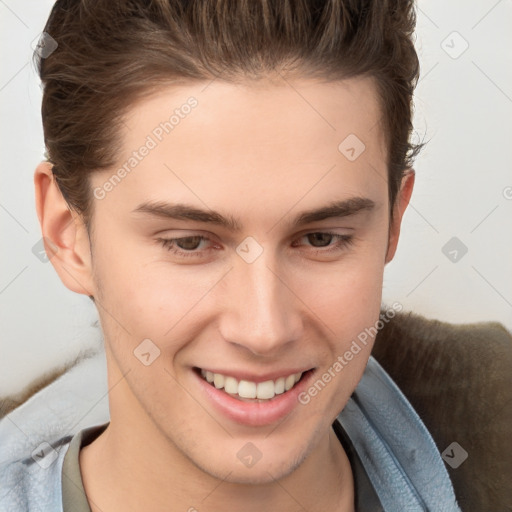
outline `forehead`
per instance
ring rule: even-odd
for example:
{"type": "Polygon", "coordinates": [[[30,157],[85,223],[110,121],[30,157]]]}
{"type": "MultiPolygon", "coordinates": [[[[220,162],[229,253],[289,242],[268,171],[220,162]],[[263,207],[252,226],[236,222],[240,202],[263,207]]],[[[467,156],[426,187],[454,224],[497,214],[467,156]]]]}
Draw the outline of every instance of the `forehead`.
{"type": "Polygon", "coordinates": [[[173,131],[173,138],[177,139],[184,130],[191,145],[195,141],[187,136],[191,130],[203,131],[208,130],[210,140],[218,135],[224,144],[239,147],[243,144],[247,144],[246,150],[260,142],[269,145],[304,140],[314,142],[313,136],[329,135],[335,142],[341,137],[351,133],[370,143],[374,137],[381,138],[382,132],[376,125],[382,118],[373,79],[359,77],[335,82],[323,82],[311,79],[263,79],[238,83],[228,83],[218,79],[207,82],[179,84],[158,90],[145,99],[140,100],[129,108],[124,125],[126,129],[124,135],[125,149],[135,147],[140,141],[140,130],[150,134],[158,125],[170,120],[174,112],[179,115],[179,120],[171,120],[174,127],[182,123],[180,130],[173,131]],[[198,108],[187,109],[186,104],[192,97],[198,108]],[[187,124],[190,130],[180,121],[192,114],[187,124]],[[276,133],[281,137],[277,140],[272,138],[276,133]],[[179,110],[187,110],[183,115],[179,110]]]}
{"type": "Polygon", "coordinates": [[[101,186],[122,167],[122,180],[116,180],[101,204],[119,210],[133,209],[143,201],[162,201],[169,200],[222,210],[229,204],[239,211],[245,208],[260,208],[262,216],[278,201],[289,209],[300,201],[304,208],[317,204],[320,199],[334,200],[355,195],[383,198],[387,192],[386,150],[380,122],[381,114],[373,80],[359,78],[335,82],[323,82],[312,80],[288,80],[248,82],[233,84],[218,80],[168,86],[131,106],[125,118],[121,150],[115,167],[92,176],[93,187],[101,186]]]}

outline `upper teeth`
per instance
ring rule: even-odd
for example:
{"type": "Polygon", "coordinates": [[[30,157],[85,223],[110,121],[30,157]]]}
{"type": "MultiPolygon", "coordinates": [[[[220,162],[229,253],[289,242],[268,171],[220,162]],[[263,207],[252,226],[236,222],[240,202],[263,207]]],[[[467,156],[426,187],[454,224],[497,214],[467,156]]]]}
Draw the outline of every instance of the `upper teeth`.
{"type": "Polygon", "coordinates": [[[300,379],[302,375],[301,372],[284,377],[281,377],[275,380],[270,380],[258,383],[245,380],[238,380],[233,377],[207,371],[201,369],[201,375],[210,383],[212,383],[218,389],[224,388],[225,392],[232,394],[237,394],[243,398],[271,399],[277,394],[281,394],[291,389],[300,379]]]}

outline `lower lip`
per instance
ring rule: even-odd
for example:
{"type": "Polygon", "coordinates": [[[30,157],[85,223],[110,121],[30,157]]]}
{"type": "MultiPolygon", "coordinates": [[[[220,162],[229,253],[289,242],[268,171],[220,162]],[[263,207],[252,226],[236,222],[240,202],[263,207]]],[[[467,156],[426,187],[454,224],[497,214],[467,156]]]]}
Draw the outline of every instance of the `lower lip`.
{"type": "Polygon", "coordinates": [[[313,371],[311,370],[305,373],[300,381],[290,390],[274,397],[274,398],[264,402],[245,402],[232,397],[224,391],[216,388],[205,380],[193,369],[193,374],[199,382],[201,388],[216,410],[231,420],[240,424],[251,426],[262,426],[271,424],[280,420],[292,412],[293,409],[299,405],[298,396],[301,392],[307,388],[309,382],[313,375],[313,371]]]}

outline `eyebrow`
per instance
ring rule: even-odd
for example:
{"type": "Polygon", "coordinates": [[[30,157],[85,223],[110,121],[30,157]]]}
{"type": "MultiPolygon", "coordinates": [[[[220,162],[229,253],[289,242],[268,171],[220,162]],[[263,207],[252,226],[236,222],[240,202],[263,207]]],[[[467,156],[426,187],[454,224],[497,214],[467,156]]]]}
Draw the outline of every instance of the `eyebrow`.
{"type": "MultiPolygon", "coordinates": [[[[182,203],[170,203],[159,201],[149,201],[141,204],[133,210],[133,213],[143,213],[151,216],[168,219],[196,221],[215,225],[236,233],[242,231],[242,224],[232,216],[226,216],[214,210],[205,210],[182,203]]],[[[305,211],[296,216],[289,225],[293,228],[297,228],[307,224],[331,218],[341,218],[351,216],[363,211],[369,211],[375,208],[375,202],[369,198],[359,197],[352,197],[344,200],[334,201],[322,207],[305,211]]]]}

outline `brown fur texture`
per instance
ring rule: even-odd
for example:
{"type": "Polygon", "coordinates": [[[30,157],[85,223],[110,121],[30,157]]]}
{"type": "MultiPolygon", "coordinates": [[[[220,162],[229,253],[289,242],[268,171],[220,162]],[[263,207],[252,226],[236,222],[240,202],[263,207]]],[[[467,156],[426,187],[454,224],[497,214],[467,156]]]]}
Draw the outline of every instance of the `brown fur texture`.
{"type": "Polygon", "coordinates": [[[468,458],[456,469],[445,463],[452,481],[460,507],[465,512],[501,512],[512,511],[512,335],[502,324],[495,322],[484,322],[469,324],[453,324],[426,318],[417,314],[400,312],[379,332],[372,353],[407,397],[427,427],[441,453],[454,441],[460,444],[468,454],[468,458]]]}
{"type": "Polygon", "coordinates": [[[81,361],[91,356],[95,353],[95,349],[89,349],[80,353],[73,359],[57,367],[46,372],[35,379],[28,385],[23,388],[20,392],[8,396],[0,397],[0,419],[7,415],[13,410],[28,400],[39,391],[52,383],[81,361]]]}
{"type": "MultiPolygon", "coordinates": [[[[379,331],[372,353],[407,397],[429,430],[441,453],[455,440],[468,452],[468,458],[456,469],[446,466],[453,483],[459,504],[464,512],[511,512],[512,507],[512,335],[498,322],[488,322],[458,325],[426,318],[416,313],[398,313],[379,331]]],[[[71,362],[40,377],[15,396],[0,399],[0,418],[27,400],[38,391],[55,380],[89,354],[83,353],[71,362]]]]}

